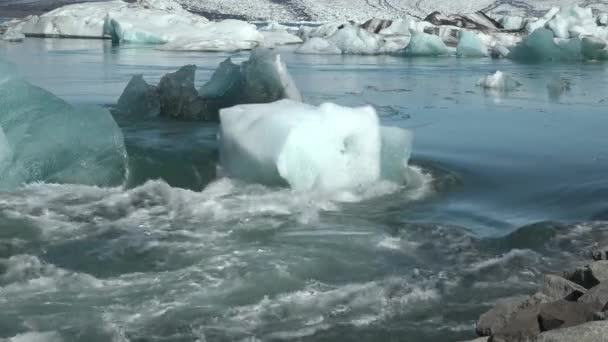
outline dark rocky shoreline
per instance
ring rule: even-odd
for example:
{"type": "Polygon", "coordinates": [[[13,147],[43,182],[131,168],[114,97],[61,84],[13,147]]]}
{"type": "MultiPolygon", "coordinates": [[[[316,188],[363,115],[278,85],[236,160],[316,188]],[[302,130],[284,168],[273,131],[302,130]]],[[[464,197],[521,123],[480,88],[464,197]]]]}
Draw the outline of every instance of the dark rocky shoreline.
{"type": "Polygon", "coordinates": [[[590,254],[590,262],[585,265],[556,274],[546,274],[542,287],[533,295],[506,298],[498,301],[493,308],[481,315],[476,326],[476,332],[480,338],[470,341],[483,342],[608,342],[608,271],[608,246],[594,250],[590,254]]]}

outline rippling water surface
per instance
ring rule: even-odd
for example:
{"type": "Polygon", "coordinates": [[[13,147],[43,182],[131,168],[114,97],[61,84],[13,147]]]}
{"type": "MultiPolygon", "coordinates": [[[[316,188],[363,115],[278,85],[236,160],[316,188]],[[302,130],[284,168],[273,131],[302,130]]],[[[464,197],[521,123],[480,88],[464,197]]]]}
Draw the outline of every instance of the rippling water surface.
{"type": "MultiPolygon", "coordinates": [[[[62,341],[245,341],[293,340],[310,341],[452,341],[473,337],[474,321],[499,297],[534,291],[543,273],[582,260],[591,245],[608,242],[608,119],[607,64],[516,64],[504,60],[443,58],[410,60],[402,57],[302,56],[285,49],[282,54],[307,103],[319,104],[328,101],[346,105],[373,104],[386,124],[409,128],[416,134],[412,161],[416,181],[404,187],[382,183],[353,194],[305,194],[217,178],[216,125],[161,121],[139,122],[120,120],[129,155],[129,175],[124,188],[101,188],[78,185],[31,184],[0,196],[0,338],[18,337],[62,341]],[[485,91],[475,86],[478,77],[498,70],[507,72],[524,85],[508,93],[485,91]]],[[[143,47],[114,47],[104,41],[27,39],[24,44],[0,44],[0,57],[15,62],[26,79],[74,104],[114,104],[132,74],[141,73],[151,84],[183,64],[197,64],[197,85],[201,85],[228,54],[170,53],[143,47]]],[[[248,53],[233,54],[235,61],[246,60],[248,53]]]]}

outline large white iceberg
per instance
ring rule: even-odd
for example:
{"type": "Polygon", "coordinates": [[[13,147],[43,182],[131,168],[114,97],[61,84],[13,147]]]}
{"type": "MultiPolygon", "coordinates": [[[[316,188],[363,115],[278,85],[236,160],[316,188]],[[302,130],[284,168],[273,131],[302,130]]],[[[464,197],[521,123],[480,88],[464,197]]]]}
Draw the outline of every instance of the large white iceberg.
{"type": "Polygon", "coordinates": [[[298,191],[320,190],[327,191],[358,188],[377,181],[385,177],[393,180],[399,177],[403,183],[411,146],[412,136],[408,131],[398,128],[382,128],[375,110],[371,107],[350,108],[328,103],[317,107],[290,100],[282,100],[269,104],[245,105],[224,109],[220,112],[220,160],[223,173],[227,176],[267,184],[286,184],[298,191]]]}
{"type": "Polygon", "coordinates": [[[160,49],[169,50],[228,51],[249,50],[261,45],[270,46],[299,43],[301,39],[287,32],[275,31],[262,33],[252,24],[237,20],[226,20],[218,22],[210,22],[204,17],[190,13],[173,0],[137,0],[134,4],[121,1],[97,2],[68,5],[39,16],[32,16],[25,19],[21,30],[27,36],[54,37],[110,38],[119,43],[150,44],[164,44],[160,49]]]}
{"type": "Polygon", "coordinates": [[[107,110],[97,107],[75,108],[43,89],[34,86],[16,76],[12,66],[0,61],[0,189],[10,189],[25,183],[40,181],[97,185],[119,185],[123,183],[126,173],[127,157],[121,130],[107,110]]]}

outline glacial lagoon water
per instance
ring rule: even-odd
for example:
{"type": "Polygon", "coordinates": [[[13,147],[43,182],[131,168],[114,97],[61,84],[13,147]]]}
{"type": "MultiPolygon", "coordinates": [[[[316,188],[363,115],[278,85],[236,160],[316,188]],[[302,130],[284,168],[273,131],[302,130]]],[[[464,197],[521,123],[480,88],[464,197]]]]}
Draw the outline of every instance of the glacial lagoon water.
{"type": "MultiPolygon", "coordinates": [[[[534,292],[544,272],[559,270],[586,257],[589,246],[608,241],[608,91],[608,63],[565,63],[519,64],[506,60],[451,58],[407,58],[396,56],[298,56],[287,48],[280,51],[307,103],[373,104],[386,124],[409,128],[415,135],[412,163],[425,177],[417,184],[401,187],[383,183],[343,202],[320,194],[308,194],[217,178],[217,125],[191,122],[117,120],[126,139],[130,171],[123,187],[103,188],[79,185],[31,184],[0,195],[0,339],[18,336],[70,341],[259,341],[282,340],[313,341],[453,341],[474,337],[474,320],[498,298],[534,292]],[[475,86],[478,79],[499,69],[523,84],[512,92],[487,91],[475,86]]],[[[247,59],[248,53],[172,53],[139,46],[113,47],[110,42],[90,40],[28,39],[23,44],[0,44],[0,58],[15,62],[26,79],[73,104],[113,105],[132,74],[143,74],[148,83],[157,83],[162,75],[186,64],[197,64],[197,87],[203,84],[221,61],[230,56],[237,62],[247,59]]]]}

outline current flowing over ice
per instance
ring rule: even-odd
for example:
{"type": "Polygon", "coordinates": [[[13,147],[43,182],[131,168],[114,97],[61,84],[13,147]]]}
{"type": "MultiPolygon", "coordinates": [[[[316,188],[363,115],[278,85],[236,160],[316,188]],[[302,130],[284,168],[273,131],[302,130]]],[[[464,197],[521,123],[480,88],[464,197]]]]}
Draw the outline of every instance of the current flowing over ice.
{"type": "Polygon", "coordinates": [[[358,188],[383,179],[404,183],[413,135],[405,129],[390,127],[381,127],[375,110],[371,107],[350,108],[328,103],[323,104],[318,107],[290,100],[283,100],[268,104],[241,105],[220,111],[220,161],[223,173],[227,176],[270,185],[288,185],[296,191],[329,191],[358,188]]]}

